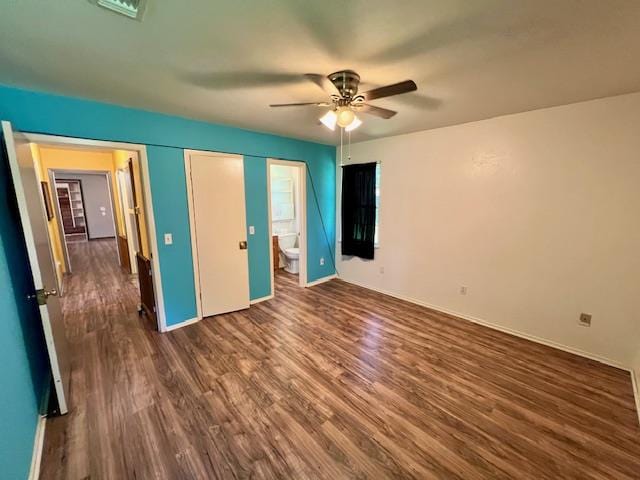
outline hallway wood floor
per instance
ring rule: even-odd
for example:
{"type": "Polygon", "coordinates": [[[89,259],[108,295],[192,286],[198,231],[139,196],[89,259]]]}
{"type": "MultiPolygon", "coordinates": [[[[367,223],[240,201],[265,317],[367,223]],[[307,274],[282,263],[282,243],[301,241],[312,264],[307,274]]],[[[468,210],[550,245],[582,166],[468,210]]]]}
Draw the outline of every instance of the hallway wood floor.
{"type": "Polygon", "coordinates": [[[321,478],[419,479],[623,479],[640,478],[640,432],[628,373],[335,280],[304,290],[287,274],[276,275],[276,298],[236,313],[219,316],[167,334],[152,331],[147,320],[136,314],[137,290],[134,282],[116,267],[115,244],[92,242],[74,247],[73,259],[77,266],[63,302],[73,355],[70,414],[48,420],[41,479],[321,478]]]}

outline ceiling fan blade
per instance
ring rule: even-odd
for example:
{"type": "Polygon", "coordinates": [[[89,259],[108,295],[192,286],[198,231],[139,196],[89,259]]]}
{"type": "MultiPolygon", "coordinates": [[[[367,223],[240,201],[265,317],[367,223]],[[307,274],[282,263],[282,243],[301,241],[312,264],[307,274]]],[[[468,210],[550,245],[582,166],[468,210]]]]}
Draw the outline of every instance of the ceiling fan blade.
{"type": "Polygon", "coordinates": [[[332,105],[326,102],[306,102],[304,103],[297,103],[275,104],[271,104],[270,107],[283,107],[304,106],[310,106],[327,107],[332,105]]]}
{"type": "Polygon", "coordinates": [[[413,80],[407,80],[402,82],[373,89],[366,92],[360,93],[357,95],[363,97],[365,101],[397,95],[415,91],[417,90],[417,86],[413,80]]]}
{"type": "Polygon", "coordinates": [[[388,119],[396,115],[398,113],[395,111],[367,104],[362,103],[357,105],[357,109],[362,112],[370,114],[381,118],[388,119]]]}
{"type": "Polygon", "coordinates": [[[205,88],[221,90],[231,90],[251,88],[261,88],[284,85],[296,84],[304,81],[304,78],[299,74],[273,72],[245,71],[219,72],[211,71],[209,72],[199,72],[187,73],[183,75],[184,80],[193,85],[205,88]]]}
{"type": "Polygon", "coordinates": [[[340,91],[334,85],[326,76],[318,74],[305,74],[304,76],[324,90],[328,95],[341,97],[340,91]]]}

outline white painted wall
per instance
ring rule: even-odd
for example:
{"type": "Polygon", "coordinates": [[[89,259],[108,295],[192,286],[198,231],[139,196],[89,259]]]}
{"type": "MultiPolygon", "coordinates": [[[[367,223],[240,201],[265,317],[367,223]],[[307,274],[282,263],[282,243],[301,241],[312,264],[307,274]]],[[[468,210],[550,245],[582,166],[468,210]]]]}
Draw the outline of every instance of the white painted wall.
{"type": "Polygon", "coordinates": [[[499,327],[546,340],[630,368],[640,339],[640,93],[489,119],[483,121],[359,143],[351,146],[352,162],[382,161],[380,225],[380,246],[373,261],[340,258],[338,247],[338,270],[343,279],[425,303],[444,310],[489,322],[499,327]],[[580,311],[593,314],[592,328],[580,327],[577,322],[580,311]],[[469,287],[467,295],[458,293],[462,285],[469,287]]]}
{"type": "Polygon", "coordinates": [[[299,233],[298,219],[299,215],[299,211],[298,200],[299,196],[298,191],[298,168],[282,165],[270,165],[271,197],[272,219],[276,219],[276,210],[281,197],[275,191],[279,181],[284,180],[291,182],[293,193],[293,218],[288,220],[272,220],[272,233],[275,235],[299,233]]]}

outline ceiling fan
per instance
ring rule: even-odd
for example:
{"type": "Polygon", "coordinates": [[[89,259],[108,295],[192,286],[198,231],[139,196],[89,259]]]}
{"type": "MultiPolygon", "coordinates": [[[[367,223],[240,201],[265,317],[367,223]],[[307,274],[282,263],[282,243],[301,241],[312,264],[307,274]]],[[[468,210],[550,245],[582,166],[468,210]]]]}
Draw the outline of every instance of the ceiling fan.
{"type": "Polygon", "coordinates": [[[363,122],[357,117],[356,113],[362,112],[382,118],[389,119],[398,113],[395,111],[371,105],[367,102],[377,99],[406,93],[418,90],[414,81],[408,80],[359,93],[358,89],[361,77],[353,70],[342,70],[326,76],[315,74],[304,74],[306,78],[322,88],[331,98],[331,102],[313,102],[278,104],[272,104],[271,107],[284,107],[307,106],[328,107],[332,108],[319,120],[330,129],[334,131],[336,124],[349,132],[360,126],[363,122]]]}

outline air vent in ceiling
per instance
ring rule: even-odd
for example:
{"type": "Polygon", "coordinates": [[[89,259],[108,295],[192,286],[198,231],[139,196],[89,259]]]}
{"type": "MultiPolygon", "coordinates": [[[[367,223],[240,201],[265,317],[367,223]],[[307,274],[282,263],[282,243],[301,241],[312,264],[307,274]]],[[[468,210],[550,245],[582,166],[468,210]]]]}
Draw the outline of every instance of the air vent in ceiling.
{"type": "Polygon", "coordinates": [[[146,2],[146,0],[97,0],[97,5],[134,19],[141,20],[146,2]]]}

